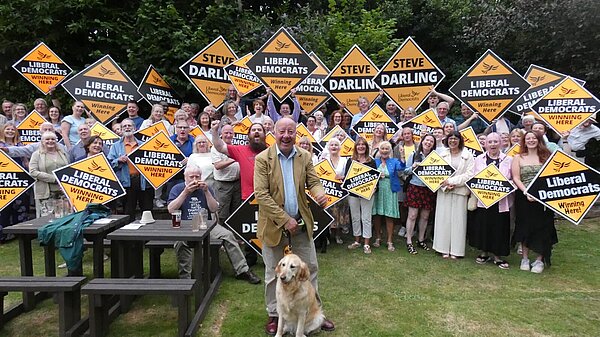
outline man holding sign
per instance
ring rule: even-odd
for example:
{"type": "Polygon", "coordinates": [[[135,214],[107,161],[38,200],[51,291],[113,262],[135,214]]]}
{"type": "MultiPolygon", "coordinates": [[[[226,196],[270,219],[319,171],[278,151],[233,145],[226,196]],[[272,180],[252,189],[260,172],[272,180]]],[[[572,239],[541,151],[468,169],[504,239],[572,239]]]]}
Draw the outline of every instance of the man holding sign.
{"type": "MultiPolygon", "coordinates": [[[[283,118],[276,123],[275,130],[276,144],[265,151],[256,156],[254,179],[255,194],[259,207],[257,236],[263,243],[263,258],[265,265],[265,297],[269,318],[265,329],[267,333],[273,335],[277,329],[277,303],[275,294],[276,282],[275,268],[278,262],[283,256],[285,247],[293,240],[293,251],[308,265],[311,272],[310,280],[316,290],[318,267],[315,248],[313,240],[313,230],[314,220],[306,198],[305,187],[309,189],[319,205],[323,206],[327,201],[327,197],[313,166],[310,153],[295,146],[296,134],[296,125],[294,121],[288,118],[283,118]]],[[[335,327],[331,321],[325,320],[321,328],[326,331],[333,331],[335,327]]],[[[320,301],[319,294],[316,298],[320,301]]]]}

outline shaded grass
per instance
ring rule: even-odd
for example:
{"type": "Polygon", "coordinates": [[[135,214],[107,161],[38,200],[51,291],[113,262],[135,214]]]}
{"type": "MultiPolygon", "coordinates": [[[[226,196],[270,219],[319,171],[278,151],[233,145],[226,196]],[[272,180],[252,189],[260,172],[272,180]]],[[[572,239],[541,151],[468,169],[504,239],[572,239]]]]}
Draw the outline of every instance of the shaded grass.
{"type": "MultiPolygon", "coordinates": [[[[557,226],[560,242],[554,247],[553,266],[539,275],[518,270],[520,257],[514,254],[507,259],[511,266],[509,270],[501,270],[492,264],[481,266],[474,262],[477,251],[468,250],[466,258],[456,261],[444,260],[432,252],[419,251],[418,255],[410,257],[399,238],[395,237],[397,251],[390,254],[385,248],[374,249],[369,257],[360,250],[348,251],[345,245],[331,244],[327,254],[319,254],[320,272],[320,291],[326,315],[336,323],[336,332],[317,334],[321,336],[594,336],[600,335],[600,219],[591,219],[576,227],[563,221],[557,226]]],[[[222,254],[221,261],[225,276],[220,289],[199,332],[198,336],[265,336],[264,327],[266,316],[264,301],[264,285],[254,286],[234,279],[232,269],[226,256],[222,254]]],[[[172,336],[176,334],[177,309],[170,306],[171,300],[165,296],[144,296],[136,300],[128,313],[119,317],[110,327],[109,336],[172,336]]],[[[56,308],[49,299],[32,312],[21,316],[11,322],[0,332],[1,336],[56,336],[56,308]]],[[[3,263],[0,269],[1,275],[19,275],[18,244],[0,246],[3,263]]],[[[176,265],[172,250],[167,250],[163,256],[163,274],[167,277],[176,277],[176,265]]],[[[36,275],[43,275],[41,249],[35,249],[36,275]]],[[[264,266],[260,263],[252,269],[260,276],[264,276],[264,266]]],[[[91,272],[91,258],[86,255],[84,271],[91,272]]],[[[10,293],[8,302],[18,300],[21,295],[10,293]]]]}

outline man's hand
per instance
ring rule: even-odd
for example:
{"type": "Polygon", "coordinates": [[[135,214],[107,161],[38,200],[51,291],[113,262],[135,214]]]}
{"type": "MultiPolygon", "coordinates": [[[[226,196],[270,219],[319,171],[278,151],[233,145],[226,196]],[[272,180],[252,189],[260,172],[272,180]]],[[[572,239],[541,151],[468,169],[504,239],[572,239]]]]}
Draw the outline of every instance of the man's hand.
{"type": "Polygon", "coordinates": [[[212,136],[216,135],[218,138],[218,131],[220,123],[220,120],[213,120],[210,127],[211,129],[211,133],[214,135],[212,136]]]}
{"type": "Polygon", "coordinates": [[[284,226],[285,229],[289,231],[292,236],[296,234],[299,230],[299,227],[297,221],[293,218],[290,217],[290,218],[286,224],[284,226]]]}
{"type": "Polygon", "coordinates": [[[188,194],[190,194],[196,190],[201,189],[205,191],[207,190],[207,184],[204,182],[199,180],[195,180],[191,182],[186,184],[185,187],[184,191],[188,194]]]}
{"type": "Polygon", "coordinates": [[[119,162],[123,163],[127,163],[128,157],[125,155],[123,155],[119,157],[118,160],[119,162]]]}
{"type": "Polygon", "coordinates": [[[315,196],[315,201],[322,207],[324,207],[326,204],[328,200],[328,197],[324,194],[320,194],[315,196]]]}

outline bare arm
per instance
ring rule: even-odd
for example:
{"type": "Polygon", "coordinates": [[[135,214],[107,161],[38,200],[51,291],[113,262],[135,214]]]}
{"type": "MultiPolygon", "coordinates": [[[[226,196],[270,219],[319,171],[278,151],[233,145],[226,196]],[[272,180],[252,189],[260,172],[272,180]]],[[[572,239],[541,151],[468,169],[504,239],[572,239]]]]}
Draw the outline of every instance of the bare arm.
{"type": "Polygon", "coordinates": [[[211,125],[212,142],[215,149],[219,152],[229,156],[229,152],[228,151],[227,146],[220,137],[218,133],[218,132],[220,121],[213,121],[211,125]]]}
{"type": "Polygon", "coordinates": [[[65,121],[64,120],[61,124],[61,134],[63,138],[64,142],[68,149],[70,149],[72,146],[69,139],[69,133],[71,126],[71,124],[65,121]]]}
{"type": "Polygon", "coordinates": [[[515,155],[512,161],[511,168],[511,172],[513,181],[519,190],[521,190],[524,194],[527,188],[526,187],[521,180],[520,171],[520,165],[521,157],[518,153],[517,155],[515,155]]]}

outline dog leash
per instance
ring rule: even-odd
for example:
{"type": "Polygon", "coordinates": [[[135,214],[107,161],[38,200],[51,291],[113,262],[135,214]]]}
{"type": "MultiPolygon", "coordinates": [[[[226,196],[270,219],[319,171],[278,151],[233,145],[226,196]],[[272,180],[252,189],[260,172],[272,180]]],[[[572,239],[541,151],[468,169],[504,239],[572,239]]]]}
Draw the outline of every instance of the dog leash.
{"type": "Polygon", "coordinates": [[[291,234],[288,229],[284,229],[283,233],[286,238],[287,236],[288,242],[288,243],[285,247],[284,245],[283,252],[284,256],[287,255],[292,254],[292,245],[291,234]]]}

